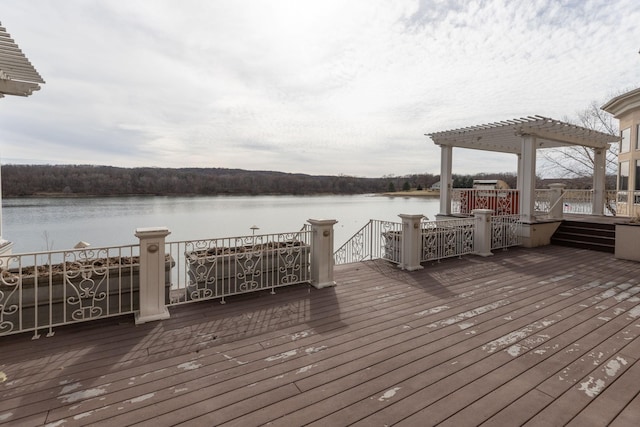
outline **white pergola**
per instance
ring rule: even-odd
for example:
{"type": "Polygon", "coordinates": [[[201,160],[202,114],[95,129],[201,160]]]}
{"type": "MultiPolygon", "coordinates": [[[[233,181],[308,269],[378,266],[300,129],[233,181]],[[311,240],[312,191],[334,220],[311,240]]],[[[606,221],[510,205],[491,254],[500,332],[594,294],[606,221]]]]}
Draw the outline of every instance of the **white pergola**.
{"type": "Polygon", "coordinates": [[[606,153],[609,143],[620,141],[618,136],[596,131],[538,115],[427,134],[441,149],[441,162],[440,215],[451,215],[452,171],[452,159],[453,147],[515,154],[518,158],[517,187],[520,193],[519,200],[519,211],[524,222],[535,222],[534,204],[535,200],[536,158],[537,149],[577,145],[594,149],[594,158],[593,191],[594,189],[593,214],[603,215],[605,196],[605,167],[606,153]]]}
{"type": "Polygon", "coordinates": [[[6,30],[0,23],[0,98],[6,95],[27,96],[40,89],[40,84],[45,82],[6,30]]]}

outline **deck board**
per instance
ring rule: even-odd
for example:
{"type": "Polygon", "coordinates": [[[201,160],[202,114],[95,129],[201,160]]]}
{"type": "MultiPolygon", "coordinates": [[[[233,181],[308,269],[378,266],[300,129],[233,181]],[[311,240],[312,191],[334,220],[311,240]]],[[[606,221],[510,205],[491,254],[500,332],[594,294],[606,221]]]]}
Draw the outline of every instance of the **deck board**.
{"type": "Polygon", "coordinates": [[[0,370],[8,377],[0,386],[0,422],[24,425],[173,425],[363,425],[532,425],[635,425],[640,407],[640,263],[618,260],[609,254],[552,246],[498,252],[486,258],[472,256],[423,265],[425,269],[409,273],[381,260],[336,267],[337,287],[318,290],[305,285],[277,289],[275,296],[267,292],[226,298],[226,304],[210,301],[172,307],[169,320],[135,326],[131,315],[58,328],[54,336],[31,340],[29,333],[0,338],[0,370]]]}

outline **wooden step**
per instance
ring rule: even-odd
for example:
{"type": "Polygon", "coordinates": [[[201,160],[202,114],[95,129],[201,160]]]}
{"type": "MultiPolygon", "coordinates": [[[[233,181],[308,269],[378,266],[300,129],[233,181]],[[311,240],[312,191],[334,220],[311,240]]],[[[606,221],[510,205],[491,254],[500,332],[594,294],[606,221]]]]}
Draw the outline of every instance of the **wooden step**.
{"type": "Polygon", "coordinates": [[[594,223],[577,221],[564,221],[551,238],[551,243],[556,245],[614,253],[615,249],[615,225],[611,224],[594,223]]]}

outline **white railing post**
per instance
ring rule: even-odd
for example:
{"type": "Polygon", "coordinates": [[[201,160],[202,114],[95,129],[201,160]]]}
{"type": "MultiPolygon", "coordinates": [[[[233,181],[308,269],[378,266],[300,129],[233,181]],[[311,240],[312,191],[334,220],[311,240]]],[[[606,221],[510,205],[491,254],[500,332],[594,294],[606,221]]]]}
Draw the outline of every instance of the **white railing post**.
{"type": "Polygon", "coordinates": [[[324,220],[308,219],[308,223],[312,225],[311,250],[311,284],[318,289],[326,287],[335,286],[334,275],[334,259],[333,255],[334,237],[334,233],[333,226],[338,222],[335,220],[324,220]]]}
{"type": "Polygon", "coordinates": [[[157,320],[168,319],[170,315],[166,307],[165,296],[165,264],[166,260],[165,251],[165,237],[169,235],[170,231],[165,227],[154,227],[150,228],[137,228],[134,235],[139,238],[140,244],[140,278],[139,291],[140,309],[135,318],[135,323],[138,324],[157,320]]]}
{"type": "Polygon", "coordinates": [[[564,207],[563,196],[566,185],[561,183],[548,184],[551,190],[550,200],[550,204],[549,219],[563,219],[563,211],[564,207]]]}
{"type": "Polygon", "coordinates": [[[420,214],[414,215],[400,214],[399,216],[402,220],[402,229],[400,262],[399,267],[405,270],[412,271],[424,268],[420,265],[422,246],[422,238],[421,221],[424,216],[420,214]]]}
{"type": "Polygon", "coordinates": [[[494,255],[491,251],[492,241],[492,225],[491,218],[493,211],[489,209],[474,209],[472,212],[476,220],[474,231],[474,248],[475,254],[484,257],[494,255]]]}

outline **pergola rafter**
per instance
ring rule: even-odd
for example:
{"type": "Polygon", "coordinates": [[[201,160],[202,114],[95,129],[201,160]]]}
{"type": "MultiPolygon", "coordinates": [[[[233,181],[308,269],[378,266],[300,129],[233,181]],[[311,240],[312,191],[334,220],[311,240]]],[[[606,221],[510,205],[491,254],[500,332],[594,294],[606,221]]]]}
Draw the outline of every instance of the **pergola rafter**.
{"type": "Polygon", "coordinates": [[[9,34],[4,27],[0,26],[0,98],[5,95],[28,96],[40,89],[40,84],[45,82],[9,34]]]}

